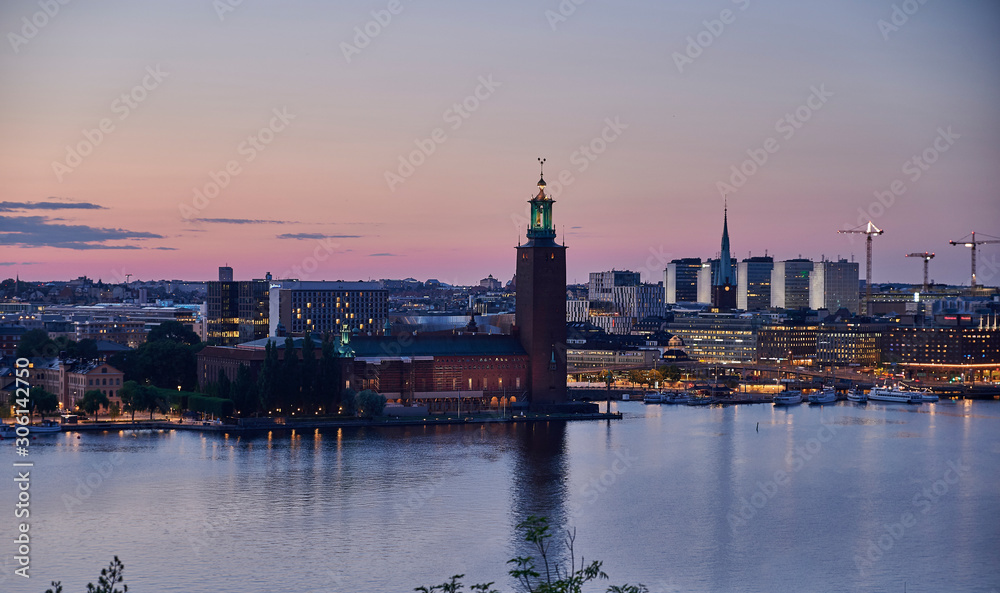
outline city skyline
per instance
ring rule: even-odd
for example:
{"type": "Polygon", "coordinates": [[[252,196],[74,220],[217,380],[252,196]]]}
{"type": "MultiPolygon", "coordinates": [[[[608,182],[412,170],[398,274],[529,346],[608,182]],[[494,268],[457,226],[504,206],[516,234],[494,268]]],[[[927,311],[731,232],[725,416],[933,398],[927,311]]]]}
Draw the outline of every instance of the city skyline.
{"type": "MultiPolygon", "coordinates": [[[[468,286],[490,273],[506,282],[513,274],[512,252],[526,227],[538,156],[546,157],[549,191],[559,204],[554,227],[569,248],[567,281],[583,283],[594,269],[633,269],[655,283],[671,259],[717,256],[725,192],[728,196],[733,258],[770,254],[778,261],[797,257],[864,260],[864,240],[836,232],[872,220],[887,232],[875,240],[873,282],[922,282],[922,265],[905,253],[935,251],[929,277],[938,283],[969,284],[969,249],[947,245],[971,232],[1000,236],[996,163],[1000,154],[996,28],[1000,10],[985,1],[957,6],[914,2],[820,6],[737,0],[708,6],[692,1],[619,5],[585,2],[468,7],[455,3],[430,6],[390,1],[335,7],[299,1],[280,7],[233,2],[60,5],[21,2],[0,8],[0,26],[8,43],[0,57],[0,70],[12,84],[1,99],[9,138],[0,147],[0,238],[5,246],[0,275],[52,281],[85,275],[108,282],[170,278],[212,280],[220,265],[233,265],[238,280],[284,275],[312,259],[316,269],[302,279],[432,278],[468,286]]],[[[985,245],[979,253],[979,283],[1000,283],[1000,249],[985,245]]]]}

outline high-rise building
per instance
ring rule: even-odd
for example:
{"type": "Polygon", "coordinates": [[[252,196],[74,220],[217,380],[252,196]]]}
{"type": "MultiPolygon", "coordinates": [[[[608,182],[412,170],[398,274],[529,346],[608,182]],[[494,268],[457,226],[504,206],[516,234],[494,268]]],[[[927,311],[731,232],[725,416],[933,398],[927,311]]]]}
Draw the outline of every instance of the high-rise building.
{"type": "Polygon", "coordinates": [[[612,301],[620,315],[632,318],[637,321],[649,317],[662,317],[665,313],[664,300],[664,289],[658,284],[642,284],[634,286],[617,287],[613,289],[612,301]]]}
{"type": "Polygon", "coordinates": [[[219,267],[219,281],[207,282],[206,321],[206,340],[219,345],[231,345],[266,337],[268,329],[268,313],[270,274],[265,278],[246,281],[234,281],[232,267],[219,267]]]}
{"type": "Polygon", "coordinates": [[[683,258],[673,260],[668,264],[664,272],[665,300],[666,304],[674,304],[682,302],[689,302],[693,303],[698,301],[698,274],[702,266],[701,258],[683,258]]]}
{"type": "Polygon", "coordinates": [[[737,285],[737,308],[746,311],[762,310],[769,308],[771,301],[771,278],[774,265],[773,258],[764,256],[745,259],[738,264],[737,285]]]}
{"type": "Polygon", "coordinates": [[[378,282],[306,281],[276,281],[269,284],[269,336],[277,336],[279,323],[287,334],[300,335],[309,332],[316,334],[339,331],[345,326],[364,334],[377,333],[382,329],[388,313],[388,293],[378,282]]]}
{"type": "Polygon", "coordinates": [[[613,292],[615,288],[620,287],[638,286],[641,282],[639,272],[612,270],[601,272],[591,272],[589,276],[588,295],[589,300],[611,302],[613,299],[613,292]]]}
{"type": "Polygon", "coordinates": [[[824,261],[815,263],[810,274],[809,305],[810,309],[825,309],[833,311],[843,308],[855,314],[859,312],[859,264],[855,262],[848,262],[845,258],[836,262],[824,261]]]}
{"type": "Polygon", "coordinates": [[[800,309],[809,307],[809,296],[810,282],[809,275],[813,268],[813,261],[806,259],[793,259],[774,263],[771,280],[771,307],[785,309],[800,309]]]}
{"type": "Polygon", "coordinates": [[[717,308],[724,309],[736,309],[737,302],[736,293],[737,289],[736,272],[730,253],[730,242],[728,230],[728,206],[724,210],[724,222],[719,262],[716,269],[712,269],[712,305],[717,308]]]}
{"type": "Polygon", "coordinates": [[[712,303],[713,289],[712,281],[713,279],[713,271],[718,264],[718,259],[708,259],[702,265],[697,274],[697,302],[709,304],[712,303]]]}
{"type": "Polygon", "coordinates": [[[515,323],[520,342],[529,357],[528,388],[530,406],[535,409],[543,409],[567,402],[566,373],[566,247],[555,242],[556,233],[552,218],[552,206],[554,202],[545,192],[545,180],[541,176],[538,183],[538,193],[530,202],[531,214],[526,243],[517,247],[516,277],[517,281],[515,323]]]}

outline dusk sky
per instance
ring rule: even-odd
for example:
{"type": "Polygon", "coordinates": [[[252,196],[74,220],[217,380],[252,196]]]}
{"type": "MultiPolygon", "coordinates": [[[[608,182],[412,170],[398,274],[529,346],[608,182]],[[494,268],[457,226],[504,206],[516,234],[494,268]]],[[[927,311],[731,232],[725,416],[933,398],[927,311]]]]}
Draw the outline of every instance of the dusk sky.
{"type": "MultiPolygon", "coordinates": [[[[656,283],[670,258],[716,256],[722,227],[723,193],[727,193],[733,256],[844,257],[864,262],[864,238],[836,233],[871,220],[886,232],[875,240],[874,281],[920,282],[922,264],[905,253],[933,251],[932,280],[969,284],[969,249],[947,245],[972,231],[1000,236],[1000,5],[996,1],[744,0],[478,2],[387,0],[348,2],[236,0],[107,1],[7,0],[0,5],[0,81],[0,243],[0,276],[36,280],[66,279],[84,275],[105,280],[215,279],[219,265],[232,265],[237,279],[291,275],[305,279],[432,278],[465,285],[491,274],[505,281],[513,275],[514,253],[538,175],[537,157],[545,157],[558,234],[568,245],[568,281],[586,281],[588,271],[630,268],[656,283]]],[[[979,282],[1000,284],[1000,244],[980,247],[979,282]]]]}

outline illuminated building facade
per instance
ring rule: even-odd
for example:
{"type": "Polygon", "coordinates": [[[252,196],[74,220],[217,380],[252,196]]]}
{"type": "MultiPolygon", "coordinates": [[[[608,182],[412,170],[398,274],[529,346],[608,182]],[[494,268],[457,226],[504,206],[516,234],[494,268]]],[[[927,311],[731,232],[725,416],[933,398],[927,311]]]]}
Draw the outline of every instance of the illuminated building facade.
{"type": "Polygon", "coordinates": [[[361,333],[379,332],[388,315],[388,292],[377,282],[275,281],[270,284],[269,295],[269,336],[276,336],[280,323],[287,334],[302,335],[306,332],[317,334],[339,331],[345,323],[352,330],[356,329],[361,333]]]}
{"type": "Polygon", "coordinates": [[[219,267],[219,281],[207,282],[206,321],[206,340],[213,344],[230,345],[266,337],[269,329],[269,297],[270,273],[266,278],[247,281],[234,281],[231,267],[219,267]]]}
{"type": "Polygon", "coordinates": [[[764,310],[769,308],[771,303],[771,278],[774,265],[773,258],[766,257],[752,257],[744,260],[738,264],[737,283],[737,308],[746,311],[764,310]]]}

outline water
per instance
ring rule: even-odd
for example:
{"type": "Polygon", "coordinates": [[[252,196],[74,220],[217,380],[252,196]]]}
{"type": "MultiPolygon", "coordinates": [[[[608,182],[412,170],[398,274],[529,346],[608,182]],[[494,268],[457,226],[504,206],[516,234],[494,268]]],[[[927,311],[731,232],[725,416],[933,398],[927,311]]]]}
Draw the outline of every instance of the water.
{"type": "MultiPolygon", "coordinates": [[[[62,580],[69,593],[83,590],[115,554],[125,562],[128,588],[134,592],[408,591],[464,572],[467,582],[496,581],[503,591],[513,591],[504,561],[527,551],[512,527],[529,514],[550,516],[557,525],[576,527],[576,556],[602,560],[613,584],[644,582],[652,592],[904,591],[1000,591],[1000,402],[946,402],[919,406],[845,403],[777,409],[764,405],[700,408],[623,403],[621,421],[520,425],[338,430],[251,438],[178,432],[64,434],[34,440],[31,494],[32,579],[12,576],[12,543],[5,544],[0,591],[41,593],[52,579],[62,580]]],[[[17,494],[5,478],[0,503],[13,507],[17,494]]],[[[1,526],[3,541],[13,541],[15,521],[9,513],[1,526]]]]}

